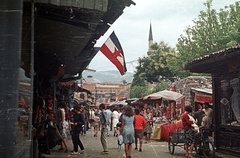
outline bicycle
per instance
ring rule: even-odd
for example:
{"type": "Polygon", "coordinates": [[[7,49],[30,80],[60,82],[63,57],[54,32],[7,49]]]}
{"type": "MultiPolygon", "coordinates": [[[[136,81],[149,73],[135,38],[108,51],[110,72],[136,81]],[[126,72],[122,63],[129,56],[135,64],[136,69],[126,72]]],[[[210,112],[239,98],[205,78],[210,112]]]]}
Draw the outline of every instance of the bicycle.
{"type": "MultiPolygon", "coordinates": [[[[203,154],[205,158],[214,158],[215,156],[215,147],[213,141],[209,139],[207,130],[203,129],[200,129],[199,137],[198,141],[200,142],[195,142],[194,147],[195,152],[200,155],[203,154]]],[[[184,129],[180,128],[178,128],[177,131],[173,132],[169,132],[169,138],[168,145],[169,153],[173,155],[175,150],[175,146],[178,146],[184,148],[185,140],[185,138],[184,129]]]]}
{"type": "Polygon", "coordinates": [[[194,141],[196,141],[194,145],[195,150],[197,154],[203,154],[205,158],[214,158],[215,156],[215,147],[214,142],[210,139],[209,138],[209,131],[205,129],[201,128],[203,129],[199,129],[200,131],[200,138],[197,143],[197,140],[194,141]]]}

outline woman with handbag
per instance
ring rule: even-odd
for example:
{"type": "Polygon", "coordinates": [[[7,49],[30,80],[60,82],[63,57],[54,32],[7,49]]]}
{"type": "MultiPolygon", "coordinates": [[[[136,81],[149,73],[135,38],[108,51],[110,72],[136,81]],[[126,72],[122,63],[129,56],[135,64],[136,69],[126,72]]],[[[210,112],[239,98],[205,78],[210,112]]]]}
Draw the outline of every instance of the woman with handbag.
{"type": "Polygon", "coordinates": [[[122,125],[120,129],[120,135],[124,136],[123,137],[123,142],[125,146],[125,152],[126,158],[131,158],[132,144],[132,142],[133,144],[135,140],[134,137],[134,128],[133,123],[134,125],[134,120],[133,111],[131,106],[129,106],[126,108],[125,115],[123,117],[122,121],[122,125]]]}

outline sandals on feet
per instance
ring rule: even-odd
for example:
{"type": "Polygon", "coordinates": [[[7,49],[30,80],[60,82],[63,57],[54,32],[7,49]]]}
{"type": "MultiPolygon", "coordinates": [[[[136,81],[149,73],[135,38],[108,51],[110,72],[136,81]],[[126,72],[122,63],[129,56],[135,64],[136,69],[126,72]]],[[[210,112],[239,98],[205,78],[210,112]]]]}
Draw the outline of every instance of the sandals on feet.
{"type": "Polygon", "coordinates": [[[66,153],[68,152],[68,149],[67,149],[63,152],[66,153]]]}

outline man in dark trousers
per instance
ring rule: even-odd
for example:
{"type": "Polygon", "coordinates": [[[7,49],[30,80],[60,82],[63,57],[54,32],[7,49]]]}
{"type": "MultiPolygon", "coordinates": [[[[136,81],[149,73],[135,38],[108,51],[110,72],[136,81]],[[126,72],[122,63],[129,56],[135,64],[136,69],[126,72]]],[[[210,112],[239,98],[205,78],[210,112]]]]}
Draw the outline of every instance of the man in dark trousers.
{"type": "Polygon", "coordinates": [[[72,155],[76,155],[79,154],[78,150],[78,146],[79,146],[81,150],[80,153],[81,154],[85,153],[84,152],[84,147],[79,137],[80,132],[84,129],[82,127],[84,124],[84,118],[80,111],[81,107],[79,105],[75,105],[74,108],[73,122],[72,125],[73,129],[72,138],[74,149],[71,153],[72,155]]]}
{"type": "Polygon", "coordinates": [[[201,104],[197,104],[199,105],[198,106],[197,105],[198,109],[199,110],[194,113],[194,117],[197,122],[197,124],[200,128],[202,121],[202,115],[201,117],[202,105],[201,104]]]}

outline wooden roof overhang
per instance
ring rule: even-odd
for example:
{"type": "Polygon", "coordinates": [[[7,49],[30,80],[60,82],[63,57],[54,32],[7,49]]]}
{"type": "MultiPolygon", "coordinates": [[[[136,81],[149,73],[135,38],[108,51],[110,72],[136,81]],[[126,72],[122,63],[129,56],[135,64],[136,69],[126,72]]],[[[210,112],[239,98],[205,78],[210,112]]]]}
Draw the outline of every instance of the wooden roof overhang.
{"type": "Polygon", "coordinates": [[[31,23],[31,16],[32,14],[31,9],[32,5],[31,0],[24,0],[23,10],[22,45],[22,63],[21,67],[26,71],[26,75],[29,76],[30,72],[31,58],[31,29],[34,24],[34,58],[35,71],[41,76],[46,76],[55,75],[53,73],[57,74],[56,68],[62,64],[64,67],[64,75],[68,78],[72,77],[77,74],[81,74],[89,64],[99,50],[99,48],[94,47],[97,40],[104,35],[109,28],[123,12],[125,7],[135,3],[130,0],[119,1],[113,0],[83,0],[79,1],[73,0],[34,0],[34,21],[31,23]]]}
{"type": "Polygon", "coordinates": [[[237,45],[232,47],[224,49],[196,59],[189,63],[185,65],[185,69],[192,71],[190,72],[203,73],[209,73],[213,74],[215,73],[219,73],[219,69],[220,70],[224,72],[234,71],[234,69],[240,69],[240,62],[239,64],[240,56],[240,45],[237,45]]]}

